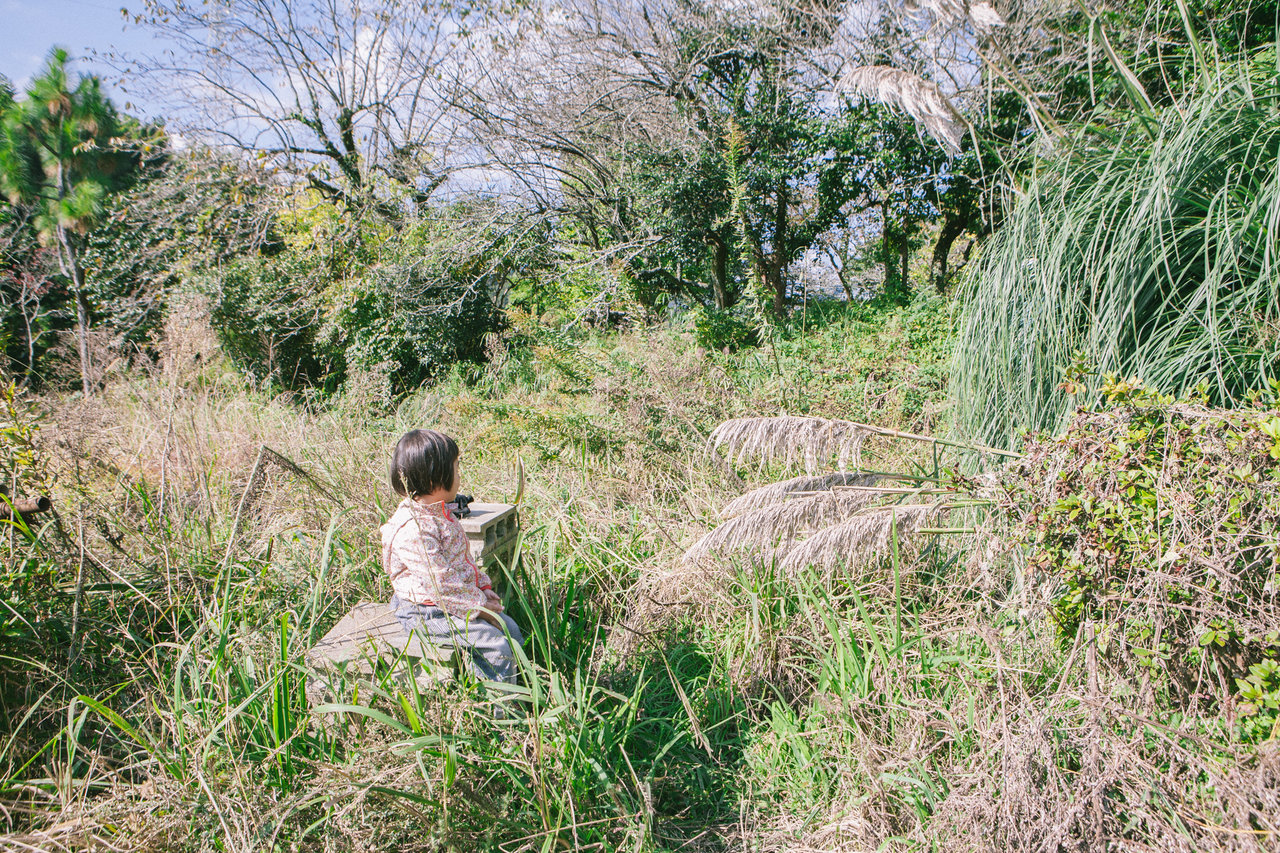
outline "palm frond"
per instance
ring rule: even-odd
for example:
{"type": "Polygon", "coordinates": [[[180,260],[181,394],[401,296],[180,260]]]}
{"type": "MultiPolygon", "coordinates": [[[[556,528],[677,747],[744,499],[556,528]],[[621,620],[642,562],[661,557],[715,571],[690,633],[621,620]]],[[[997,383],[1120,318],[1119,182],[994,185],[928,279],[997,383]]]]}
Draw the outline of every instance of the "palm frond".
{"type": "Polygon", "coordinates": [[[813,567],[830,570],[840,563],[863,563],[888,554],[895,523],[899,542],[912,538],[921,527],[941,513],[944,503],[897,505],[872,508],[818,532],[790,550],[779,566],[784,573],[797,573],[813,567]]]}
{"type": "Polygon", "coordinates": [[[952,156],[960,153],[960,144],[967,129],[967,123],[935,83],[908,71],[890,66],[862,66],[853,69],[844,75],[836,85],[836,92],[852,92],[862,97],[905,112],[952,156]]]}
{"type": "Polygon", "coordinates": [[[880,479],[879,475],[848,472],[840,472],[815,476],[801,476],[788,480],[767,485],[748,492],[731,501],[722,508],[719,514],[721,518],[728,519],[756,509],[775,504],[787,499],[789,495],[799,492],[819,492],[828,491],[837,486],[872,486],[880,479]]]}

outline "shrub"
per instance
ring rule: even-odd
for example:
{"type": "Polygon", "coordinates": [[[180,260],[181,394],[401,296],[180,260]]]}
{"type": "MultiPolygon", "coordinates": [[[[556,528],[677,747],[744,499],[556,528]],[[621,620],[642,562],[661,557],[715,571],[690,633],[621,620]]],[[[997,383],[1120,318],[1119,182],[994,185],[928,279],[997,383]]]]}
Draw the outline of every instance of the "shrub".
{"type": "Polygon", "coordinates": [[[374,380],[383,405],[399,394],[445,374],[455,363],[483,361],[485,335],[501,328],[503,307],[515,281],[538,261],[539,242],[535,230],[491,216],[487,219],[454,211],[436,211],[395,233],[369,231],[358,235],[333,233],[322,218],[293,216],[289,248],[275,257],[236,261],[203,283],[222,344],[239,367],[257,381],[295,391],[334,392],[351,375],[374,380]]]}
{"type": "Polygon", "coordinates": [[[11,500],[26,496],[27,490],[41,487],[34,476],[37,468],[34,446],[35,416],[19,396],[13,382],[0,386],[0,511],[4,558],[0,563],[0,666],[0,677],[10,669],[10,657],[15,647],[30,642],[34,636],[34,626],[48,618],[56,592],[57,566],[38,546],[37,535],[20,515],[9,519],[11,500]]]}
{"type": "Polygon", "coordinates": [[[1234,412],[1206,407],[1202,399],[1174,401],[1137,383],[1113,378],[1103,387],[1109,404],[1103,411],[1079,411],[1060,440],[1037,437],[1029,443],[1025,458],[1006,472],[1006,509],[1024,516],[1021,526],[1030,546],[1030,564],[1053,583],[1052,616],[1064,635],[1075,637],[1088,622],[1105,653],[1136,665],[1157,690],[1166,690],[1176,705],[1184,707],[1209,698],[1216,704],[1239,700],[1246,736],[1265,737],[1275,725],[1280,651],[1280,594],[1276,582],[1280,542],[1280,412],[1259,407],[1234,412]]]}
{"type": "Polygon", "coordinates": [[[209,298],[212,321],[224,350],[241,371],[255,381],[293,390],[314,386],[333,390],[335,380],[340,380],[343,367],[340,353],[317,346],[317,334],[322,318],[321,294],[326,283],[320,273],[296,254],[287,253],[275,258],[248,258],[229,263],[217,275],[199,284],[209,298]]]}
{"type": "Polygon", "coordinates": [[[759,333],[749,318],[739,311],[729,310],[718,310],[700,307],[694,311],[694,333],[697,344],[707,349],[734,352],[744,348],[759,345],[759,333]]]}

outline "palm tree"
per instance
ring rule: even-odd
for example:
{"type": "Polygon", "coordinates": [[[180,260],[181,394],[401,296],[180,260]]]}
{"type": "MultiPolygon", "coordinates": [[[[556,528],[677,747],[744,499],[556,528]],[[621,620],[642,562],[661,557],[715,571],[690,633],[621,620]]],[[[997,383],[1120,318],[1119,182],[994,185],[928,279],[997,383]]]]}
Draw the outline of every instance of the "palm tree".
{"type": "Polygon", "coordinates": [[[112,103],[102,94],[98,77],[82,76],[73,85],[67,70],[68,53],[57,47],[50,54],[45,69],[27,88],[25,99],[15,100],[7,90],[0,97],[0,186],[12,204],[29,206],[40,241],[55,246],[61,272],[70,286],[76,306],[76,324],[82,383],[86,397],[92,392],[92,368],[88,346],[89,306],[80,258],[86,237],[96,223],[104,196],[126,181],[137,165],[137,155],[120,147],[121,123],[112,103]]]}

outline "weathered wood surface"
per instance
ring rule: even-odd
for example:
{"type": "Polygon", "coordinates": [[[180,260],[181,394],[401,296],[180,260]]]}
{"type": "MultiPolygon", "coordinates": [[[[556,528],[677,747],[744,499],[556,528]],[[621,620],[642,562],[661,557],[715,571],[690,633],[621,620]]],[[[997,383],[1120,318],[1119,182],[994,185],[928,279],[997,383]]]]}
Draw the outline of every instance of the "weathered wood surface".
{"type": "Polygon", "coordinates": [[[415,680],[421,688],[428,689],[435,683],[452,677],[455,651],[450,645],[407,633],[386,602],[372,602],[358,604],[306,653],[306,661],[317,674],[307,684],[307,695],[315,704],[332,698],[330,684],[334,676],[353,677],[371,677],[377,667],[391,667],[398,662],[413,674],[415,680]]]}
{"type": "Polygon", "coordinates": [[[454,653],[451,647],[429,641],[406,632],[386,602],[360,603],[338,622],[308,653],[308,660],[317,665],[334,665],[345,663],[366,673],[370,672],[369,664],[380,660],[389,663],[402,656],[439,663],[449,663],[454,653]]]}

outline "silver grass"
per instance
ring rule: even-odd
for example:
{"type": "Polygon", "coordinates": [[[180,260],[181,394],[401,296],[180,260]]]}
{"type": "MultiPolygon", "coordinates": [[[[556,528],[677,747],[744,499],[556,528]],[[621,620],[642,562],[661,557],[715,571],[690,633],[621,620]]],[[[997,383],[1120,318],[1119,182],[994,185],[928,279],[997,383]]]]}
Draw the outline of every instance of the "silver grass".
{"type": "Polygon", "coordinates": [[[987,0],[971,3],[967,3],[962,0],[912,0],[904,6],[909,14],[919,15],[925,13],[944,26],[968,22],[981,32],[1005,25],[1004,20],[987,0]]]}
{"type": "Polygon", "coordinates": [[[834,456],[840,470],[859,467],[861,446],[867,435],[877,432],[874,428],[848,421],[785,416],[776,418],[743,418],[730,420],[717,427],[708,438],[711,448],[725,450],[727,456],[738,465],[745,459],[757,459],[762,468],[767,463],[781,460],[789,466],[802,459],[806,470],[812,473],[834,456]]]}
{"type": "Polygon", "coordinates": [[[818,532],[790,550],[780,564],[783,573],[796,574],[814,566],[829,571],[841,562],[862,563],[888,554],[895,522],[900,543],[912,538],[918,529],[941,512],[942,503],[876,507],[818,532]]]}
{"type": "Polygon", "coordinates": [[[851,92],[889,107],[900,109],[906,113],[931,136],[941,144],[951,157],[960,154],[960,145],[967,128],[965,121],[935,83],[905,70],[887,66],[860,66],[842,76],[836,87],[836,92],[851,92]]]}
{"type": "Polygon", "coordinates": [[[844,520],[867,505],[885,496],[874,490],[855,491],[823,492],[762,507],[726,521],[702,537],[684,555],[684,563],[696,563],[713,555],[739,551],[753,551],[758,559],[784,555],[803,537],[844,520]]]}
{"type": "Polygon", "coordinates": [[[1022,193],[996,233],[985,243],[960,310],[949,382],[957,438],[1000,447],[1016,447],[1026,431],[1058,432],[1078,406],[1095,402],[1105,375],[1136,376],[1163,393],[1183,395],[1205,382],[1214,405],[1233,405],[1280,374],[1280,265],[1276,237],[1280,227],[1280,87],[1274,78],[1261,82],[1252,63],[1223,67],[1220,82],[1160,112],[1158,128],[1147,122],[1081,136],[1068,151],[1045,160],[1022,181],[1022,193]],[[1090,368],[1078,387],[1062,382],[1064,367],[1075,363],[1090,368]]]}
{"type": "Polygon", "coordinates": [[[1003,18],[989,2],[979,2],[969,5],[968,16],[974,28],[980,32],[988,32],[993,29],[1002,27],[1006,24],[1003,18]]]}
{"type": "Polygon", "coordinates": [[[837,486],[872,486],[880,479],[878,475],[847,472],[836,473],[814,476],[802,476],[758,488],[748,492],[731,501],[722,508],[719,514],[721,518],[728,519],[756,509],[781,502],[794,493],[801,492],[818,492],[827,491],[837,486]]]}

